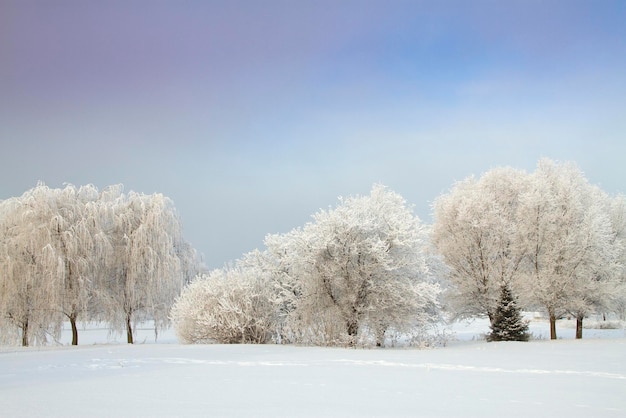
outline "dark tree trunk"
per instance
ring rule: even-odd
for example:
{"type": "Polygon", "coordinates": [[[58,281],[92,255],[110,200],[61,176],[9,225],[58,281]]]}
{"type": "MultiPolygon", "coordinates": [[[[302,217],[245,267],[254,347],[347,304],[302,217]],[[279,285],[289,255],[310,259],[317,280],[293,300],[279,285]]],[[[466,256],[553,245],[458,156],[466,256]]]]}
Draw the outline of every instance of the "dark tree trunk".
{"type": "Polygon", "coordinates": [[[582,315],[578,315],[576,319],[576,339],[582,339],[583,335],[583,319],[584,319],[582,315]]]}
{"type": "Polygon", "coordinates": [[[388,326],[387,324],[381,321],[378,325],[375,330],[376,340],[376,346],[379,347],[383,347],[385,342],[385,337],[388,326]]]}
{"type": "Polygon", "coordinates": [[[347,331],[349,338],[349,345],[352,347],[356,347],[357,343],[358,325],[358,321],[356,318],[352,318],[347,321],[347,331]]]}
{"type": "Polygon", "coordinates": [[[129,312],[126,317],[127,337],[127,343],[129,344],[133,344],[133,336],[131,320],[131,315],[129,312]]]}
{"type": "Polygon", "coordinates": [[[376,337],[376,347],[383,347],[384,343],[384,332],[381,334],[380,332],[376,337]]]}
{"type": "Polygon", "coordinates": [[[355,320],[349,320],[347,324],[347,332],[350,337],[356,337],[358,332],[358,322],[355,320]]]}
{"type": "Polygon", "coordinates": [[[551,340],[555,340],[557,339],[556,328],[556,317],[554,313],[555,312],[550,312],[549,316],[550,326],[550,338],[551,340]]]}
{"type": "Polygon", "coordinates": [[[28,325],[28,320],[22,324],[22,345],[23,347],[27,347],[29,345],[28,330],[29,326],[28,325]]]}
{"type": "Polygon", "coordinates": [[[78,345],[78,331],[76,321],[76,315],[70,315],[69,318],[71,326],[72,332],[72,345],[78,345]]]}

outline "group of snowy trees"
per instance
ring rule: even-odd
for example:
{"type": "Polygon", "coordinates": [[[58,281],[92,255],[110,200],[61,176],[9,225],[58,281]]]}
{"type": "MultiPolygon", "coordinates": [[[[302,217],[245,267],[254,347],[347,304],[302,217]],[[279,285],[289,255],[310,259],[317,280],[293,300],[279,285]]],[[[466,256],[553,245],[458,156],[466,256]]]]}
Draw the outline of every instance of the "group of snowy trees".
{"type": "Polygon", "coordinates": [[[449,268],[449,300],[451,309],[461,317],[487,316],[493,324],[503,287],[508,288],[525,309],[542,310],[549,316],[552,340],[556,338],[556,319],[568,314],[577,319],[577,338],[582,338],[582,320],[592,312],[618,312],[624,308],[624,279],[626,208],[623,197],[609,197],[597,187],[590,184],[579,169],[569,163],[561,164],[543,158],[533,173],[504,168],[493,169],[478,179],[471,177],[454,185],[450,192],[439,197],[434,205],[433,243],[449,268]]]}
{"type": "Polygon", "coordinates": [[[133,343],[133,325],[147,319],[154,320],[156,328],[167,325],[171,305],[183,287],[197,272],[196,253],[181,237],[181,225],[171,200],[160,194],[147,195],[131,192],[125,195],[121,186],[111,186],[100,192],[92,185],[77,187],[69,185],[57,190],[40,184],[20,196],[0,201],[0,331],[3,342],[21,341],[24,346],[44,343],[49,338],[58,339],[64,322],[69,321],[72,328],[72,344],[78,344],[78,322],[83,321],[101,321],[109,323],[113,330],[126,330],[128,343],[133,343]]]}
{"type": "Polygon", "coordinates": [[[449,192],[438,197],[433,205],[434,225],[423,225],[400,195],[376,184],[369,195],[341,199],[336,207],[316,213],[310,223],[283,234],[267,235],[263,250],[255,250],[223,268],[199,276],[196,253],[181,237],[181,226],[172,202],[161,194],[123,193],[121,186],[112,186],[100,192],[93,186],[51,189],[41,184],[18,197],[0,201],[0,330],[3,341],[20,341],[27,345],[58,337],[64,321],[71,322],[74,345],[78,341],[78,321],[105,321],[116,331],[126,330],[128,342],[132,342],[135,323],[152,319],[157,329],[173,321],[181,342],[262,343],[271,342],[316,345],[383,345],[391,336],[418,336],[448,313],[457,318],[489,317],[492,326],[491,340],[525,339],[529,336],[519,310],[543,310],[550,320],[551,338],[556,338],[556,320],[566,315],[577,318],[576,338],[582,338],[583,319],[591,313],[618,313],[623,317],[626,310],[626,202],[622,196],[612,197],[590,184],[576,165],[542,159],[533,173],[507,168],[494,168],[478,178],[470,177],[455,184],[449,192]]]}
{"type": "Polygon", "coordinates": [[[412,212],[402,197],[380,185],[375,185],[369,196],[342,198],[336,208],[318,212],[311,223],[285,234],[267,236],[265,242],[266,250],[249,253],[233,265],[198,278],[186,289],[173,307],[172,316],[182,342],[274,342],[324,345],[338,345],[383,344],[385,337],[393,333],[411,334],[439,320],[438,296],[441,288],[433,280],[438,260],[430,252],[427,229],[412,212]]]}
{"type": "Polygon", "coordinates": [[[626,297],[624,271],[626,259],[626,203],[622,197],[610,197],[589,182],[575,165],[542,159],[533,173],[507,168],[495,168],[477,179],[472,177],[458,183],[434,202],[434,224],[428,228],[416,218],[401,196],[377,184],[368,196],[341,199],[336,208],[316,213],[311,223],[285,234],[267,235],[264,250],[251,252],[233,264],[197,278],[183,292],[170,314],[182,342],[274,342],[325,345],[381,344],[392,334],[410,335],[438,321],[443,311],[457,318],[489,317],[491,324],[490,340],[527,340],[527,328],[519,309],[544,311],[550,320],[551,338],[556,338],[556,319],[569,314],[577,319],[577,338],[582,338],[582,319],[594,312],[624,314],[626,297]]]}

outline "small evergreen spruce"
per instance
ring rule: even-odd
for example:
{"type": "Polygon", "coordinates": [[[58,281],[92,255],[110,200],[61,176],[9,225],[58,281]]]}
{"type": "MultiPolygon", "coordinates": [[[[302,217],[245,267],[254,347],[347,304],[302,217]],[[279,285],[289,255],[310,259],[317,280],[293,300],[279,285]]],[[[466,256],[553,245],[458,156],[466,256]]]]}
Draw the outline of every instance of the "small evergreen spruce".
{"type": "Polygon", "coordinates": [[[494,315],[494,320],[491,326],[491,332],[488,336],[488,341],[528,341],[529,337],[528,328],[528,322],[524,320],[510,289],[507,283],[502,285],[500,299],[494,315]]]}

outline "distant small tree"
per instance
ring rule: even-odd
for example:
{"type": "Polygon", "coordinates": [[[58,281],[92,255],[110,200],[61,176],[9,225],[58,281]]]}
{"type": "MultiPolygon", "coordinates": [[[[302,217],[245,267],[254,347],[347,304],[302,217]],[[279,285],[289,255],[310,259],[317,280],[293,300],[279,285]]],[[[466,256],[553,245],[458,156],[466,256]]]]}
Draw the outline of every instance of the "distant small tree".
{"type": "Polygon", "coordinates": [[[524,320],[509,286],[506,283],[501,286],[500,298],[494,314],[494,320],[490,326],[491,332],[488,337],[488,341],[528,341],[529,337],[528,330],[528,322],[524,320]]]}

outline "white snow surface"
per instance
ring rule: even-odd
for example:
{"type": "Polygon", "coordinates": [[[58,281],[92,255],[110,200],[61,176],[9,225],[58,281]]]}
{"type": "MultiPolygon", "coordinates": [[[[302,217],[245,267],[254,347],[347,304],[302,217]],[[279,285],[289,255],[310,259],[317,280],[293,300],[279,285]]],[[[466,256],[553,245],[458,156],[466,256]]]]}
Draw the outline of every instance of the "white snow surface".
{"type": "MultiPolygon", "coordinates": [[[[127,345],[102,330],[87,329],[79,334],[81,345],[77,347],[64,345],[39,348],[1,347],[0,352],[0,415],[8,417],[150,417],[265,416],[269,417],[326,416],[499,417],[626,417],[626,337],[624,329],[604,330],[585,330],[585,340],[573,340],[573,328],[559,324],[563,339],[490,343],[480,339],[480,334],[489,331],[483,320],[468,324],[457,324],[454,329],[457,339],[445,347],[429,349],[401,348],[369,349],[330,348],[269,345],[179,345],[172,331],[162,335],[157,344],[148,330],[140,331],[139,344],[127,345]]],[[[538,338],[547,338],[547,323],[535,320],[530,329],[538,338]]]]}

